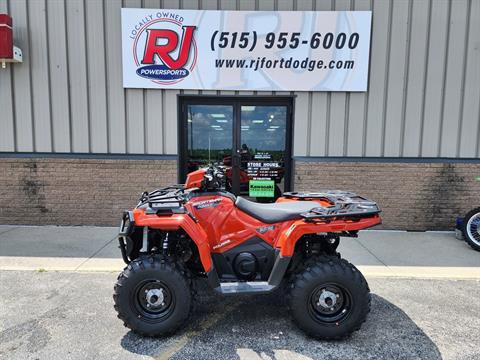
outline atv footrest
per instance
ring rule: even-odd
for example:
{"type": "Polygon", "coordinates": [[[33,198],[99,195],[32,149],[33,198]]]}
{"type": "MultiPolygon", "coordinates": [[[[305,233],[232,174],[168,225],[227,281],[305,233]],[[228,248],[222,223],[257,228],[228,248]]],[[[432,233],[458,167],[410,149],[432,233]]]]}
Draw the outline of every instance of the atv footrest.
{"type": "Polygon", "coordinates": [[[226,295],[231,294],[237,294],[241,293],[245,294],[262,293],[267,293],[273,290],[276,287],[272,285],[265,281],[258,281],[254,282],[229,282],[221,283],[219,287],[215,289],[222,294],[226,295]]]}

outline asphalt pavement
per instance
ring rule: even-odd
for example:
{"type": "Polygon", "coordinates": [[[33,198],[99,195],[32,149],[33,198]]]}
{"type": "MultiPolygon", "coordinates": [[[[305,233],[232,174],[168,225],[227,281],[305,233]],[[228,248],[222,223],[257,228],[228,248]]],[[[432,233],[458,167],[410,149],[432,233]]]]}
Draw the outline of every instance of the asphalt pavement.
{"type": "Polygon", "coordinates": [[[363,232],[359,239],[348,239],[341,244],[342,255],[358,266],[365,273],[372,292],[372,310],[365,324],[349,338],[341,341],[318,341],[305,336],[292,322],[281,293],[257,296],[223,297],[209,290],[203,282],[196,284],[200,289],[191,318],[182,330],[173,336],[153,339],[138,336],[122,325],[113,308],[112,291],[117,274],[123,266],[115,244],[115,228],[0,227],[0,359],[279,359],[480,359],[480,278],[478,274],[480,254],[454,238],[453,233],[411,233],[376,231],[363,232]]]}
{"type": "Polygon", "coordinates": [[[479,339],[480,327],[480,289],[478,280],[432,280],[372,278],[369,282],[373,295],[371,313],[361,329],[348,339],[340,341],[319,341],[306,337],[292,322],[280,294],[258,296],[224,297],[205,291],[196,299],[196,307],[187,326],[174,336],[155,339],[141,337],[128,330],[114,314],[112,298],[112,287],[117,274],[110,273],[35,272],[29,271],[1,271],[0,276],[1,305],[0,310],[0,358],[7,359],[207,359],[439,359],[478,359],[480,355],[479,339]]]}

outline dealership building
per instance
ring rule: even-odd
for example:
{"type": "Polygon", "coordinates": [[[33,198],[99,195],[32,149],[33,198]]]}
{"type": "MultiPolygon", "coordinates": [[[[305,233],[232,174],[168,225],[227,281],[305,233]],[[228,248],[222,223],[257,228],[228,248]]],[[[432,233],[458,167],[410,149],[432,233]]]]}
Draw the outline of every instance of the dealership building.
{"type": "Polygon", "coordinates": [[[183,182],[188,172],[211,163],[225,167],[231,192],[252,198],[252,183],[275,184],[275,192],[332,189],[350,190],[380,203],[384,229],[417,230],[448,230],[454,228],[455,218],[480,205],[480,1],[470,0],[290,0],[110,0],[106,1],[74,0],[0,0],[0,33],[0,224],[118,225],[122,211],[133,206],[143,191],[183,182]]]}

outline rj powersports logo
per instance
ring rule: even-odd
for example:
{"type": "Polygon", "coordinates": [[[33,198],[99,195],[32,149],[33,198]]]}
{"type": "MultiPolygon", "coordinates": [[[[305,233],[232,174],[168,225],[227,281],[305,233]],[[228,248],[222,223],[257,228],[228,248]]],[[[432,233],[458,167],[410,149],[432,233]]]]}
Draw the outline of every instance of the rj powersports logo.
{"type": "Polygon", "coordinates": [[[194,35],[197,26],[183,25],[183,17],[169,12],[158,12],[155,19],[153,15],[149,22],[147,17],[140,22],[142,26],[137,33],[133,45],[133,55],[137,68],[136,73],[140,76],[151,80],[154,82],[165,85],[178,83],[191,74],[196,64],[197,58],[197,48],[194,35]]]}

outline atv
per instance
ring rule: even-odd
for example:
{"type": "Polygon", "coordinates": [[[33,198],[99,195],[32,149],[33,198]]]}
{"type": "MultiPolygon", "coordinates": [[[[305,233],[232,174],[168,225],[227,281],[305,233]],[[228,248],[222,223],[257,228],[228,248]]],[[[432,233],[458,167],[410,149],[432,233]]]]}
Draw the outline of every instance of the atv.
{"type": "Polygon", "coordinates": [[[225,175],[222,169],[211,166],[189,173],[185,185],[178,185],[143,193],[137,206],[123,215],[118,238],[123,259],[127,265],[117,278],[113,296],[118,317],[133,331],[146,336],[157,336],[173,333],[188,319],[194,299],[192,281],[196,278],[202,278],[217,292],[224,295],[245,294],[263,294],[278,290],[284,293],[293,318],[300,328],[313,337],[325,339],[340,339],[359,329],[370,310],[370,294],[368,285],[362,274],[336,251],[340,237],[356,237],[359,230],[375,226],[381,222],[378,204],[349,192],[331,191],[305,193],[293,192],[285,193],[274,203],[257,203],[225,191],[225,175]]]}

